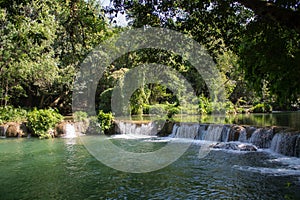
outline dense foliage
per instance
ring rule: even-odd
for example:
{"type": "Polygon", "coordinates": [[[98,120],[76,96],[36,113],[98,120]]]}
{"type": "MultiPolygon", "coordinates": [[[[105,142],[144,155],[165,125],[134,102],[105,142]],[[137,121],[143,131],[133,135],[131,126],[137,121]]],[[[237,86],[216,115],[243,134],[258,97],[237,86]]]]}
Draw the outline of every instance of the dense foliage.
{"type": "Polygon", "coordinates": [[[50,138],[51,134],[49,133],[50,129],[54,129],[54,126],[63,120],[63,116],[56,111],[52,109],[34,109],[34,110],[28,113],[27,118],[28,126],[32,131],[34,135],[39,137],[42,138],[50,138]]]}
{"type": "MultiPolygon", "coordinates": [[[[172,68],[181,73],[192,86],[199,104],[197,110],[203,114],[209,114],[215,109],[229,113],[252,111],[265,112],[274,109],[285,110],[299,107],[300,63],[300,41],[299,2],[294,0],[281,1],[243,0],[183,0],[179,1],[127,0],[123,1],[112,0],[110,6],[102,7],[97,0],[21,0],[15,1],[1,0],[0,8],[0,91],[1,121],[22,120],[22,116],[14,115],[14,109],[8,106],[43,109],[50,107],[58,109],[62,114],[70,114],[74,77],[89,52],[106,39],[117,37],[122,30],[140,27],[165,27],[188,35],[205,47],[215,62],[221,74],[227,101],[220,103],[213,102],[204,80],[187,60],[170,52],[157,49],[145,49],[128,53],[115,60],[107,69],[98,84],[96,99],[97,109],[102,110],[98,117],[103,123],[103,128],[108,127],[111,114],[107,115],[111,110],[111,96],[115,86],[121,84],[128,71],[145,63],[158,63],[172,68]],[[123,28],[113,25],[119,15],[125,15],[128,23],[123,28]]],[[[193,109],[180,106],[180,96],[176,95],[166,86],[157,81],[139,88],[131,97],[129,109],[131,114],[165,113],[170,118],[180,112],[188,113],[193,109]]],[[[44,111],[36,110],[30,115],[33,121],[39,115],[43,116],[44,111]]],[[[44,127],[33,126],[38,135],[45,131],[44,127]]],[[[179,81],[173,84],[181,85],[179,81]]]]}
{"type": "Polygon", "coordinates": [[[10,106],[5,106],[7,107],[0,107],[0,124],[2,124],[8,122],[22,122],[26,121],[27,111],[25,109],[19,108],[14,108],[10,106]]]}
{"type": "Polygon", "coordinates": [[[113,121],[113,117],[112,113],[105,113],[101,110],[100,110],[97,116],[98,121],[100,124],[101,131],[103,132],[111,128],[113,121]]]}

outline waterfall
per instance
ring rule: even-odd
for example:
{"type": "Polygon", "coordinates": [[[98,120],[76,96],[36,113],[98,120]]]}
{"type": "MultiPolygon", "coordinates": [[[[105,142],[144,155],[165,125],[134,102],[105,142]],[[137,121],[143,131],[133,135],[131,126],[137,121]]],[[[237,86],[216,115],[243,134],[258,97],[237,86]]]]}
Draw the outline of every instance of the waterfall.
{"type": "MultiPolygon", "coordinates": [[[[221,141],[222,139],[222,132],[223,134],[223,135],[227,133],[226,130],[224,133],[224,126],[222,125],[209,125],[207,129],[202,135],[201,140],[214,141],[221,141]]],[[[225,138],[227,138],[227,135],[225,135],[225,138]]]]}
{"type": "Polygon", "coordinates": [[[6,135],[6,131],[7,127],[5,126],[0,126],[0,137],[5,137],[6,135]]]}
{"type": "Polygon", "coordinates": [[[65,134],[64,138],[73,138],[77,137],[76,134],[75,128],[73,124],[69,124],[69,123],[65,125],[65,134]]]}
{"type": "Polygon", "coordinates": [[[228,142],[229,141],[229,137],[231,132],[231,127],[227,125],[224,125],[221,133],[221,141],[224,142],[228,142]]]}
{"type": "Polygon", "coordinates": [[[280,132],[282,133],[277,133],[274,137],[271,144],[271,150],[277,153],[283,154],[283,155],[300,157],[300,135],[290,133],[280,132]]]}
{"type": "MultiPolygon", "coordinates": [[[[300,133],[296,132],[293,133],[286,129],[281,129],[281,132],[275,133],[279,129],[266,127],[265,128],[261,128],[246,126],[232,125],[210,124],[184,123],[175,123],[169,136],[173,138],[183,138],[210,141],[219,142],[216,148],[230,147],[232,149],[254,150],[258,148],[269,149],[275,152],[288,156],[300,157],[300,133]]],[[[144,123],[140,123],[120,121],[116,123],[119,130],[117,131],[121,134],[144,135],[152,136],[157,134],[158,130],[158,125],[154,122],[144,123]]]]}
{"type": "Polygon", "coordinates": [[[227,140],[230,129],[230,127],[226,125],[217,125],[211,124],[213,125],[198,124],[194,124],[182,123],[179,125],[175,124],[173,127],[172,133],[168,136],[170,137],[177,138],[187,138],[200,140],[215,141],[225,141],[227,140]]]}
{"type": "Polygon", "coordinates": [[[120,121],[116,123],[118,124],[117,125],[119,130],[120,135],[121,134],[125,134],[142,135],[147,135],[152,136],[157,134],[157,126],[155,122],[143,123],[131,123],[120,121]]]}
{"type": "Polygon", "coordinates": [[[249,142],[255,145],[260,148],[269,148],[271,145],[272,140],[273,136],[273,131],[272,129],[264,128],[257,128],[252,134],[250,140],[249,138],[249,142]]]}
{"type": "Polygon", "coordinates": [[[173,127],[173,129],[171,135],[168,137],[179,138],[188,138],[193,139],[198,135],[199,125],[197,124],[181,124],[179,127],[176,123],[173,127]]]}
{"type": "Polygon", "coordinates": [[[244,143],[248,142],[246,129],[244,128],[242,128],[239,135],[238,141],[242,142],[246,142],[244,143]]]}

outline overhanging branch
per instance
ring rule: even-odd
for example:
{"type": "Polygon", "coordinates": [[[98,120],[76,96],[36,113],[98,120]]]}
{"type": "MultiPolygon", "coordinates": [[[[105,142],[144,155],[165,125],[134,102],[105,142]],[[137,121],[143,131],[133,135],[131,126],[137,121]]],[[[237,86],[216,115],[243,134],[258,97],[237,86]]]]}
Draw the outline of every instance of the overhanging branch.
{"type": "Polygon", "coordinates": [[[271,2],[260,0],[237,0],[237,2],[241,3],[241,4],[250,9],[257,15],[268,20],[271,20],[289,28],[291,28],[295,30],[299,33],[300,33],[300,13],[299,11],[295,11],[291,9],[280,7],[271,2]]]}

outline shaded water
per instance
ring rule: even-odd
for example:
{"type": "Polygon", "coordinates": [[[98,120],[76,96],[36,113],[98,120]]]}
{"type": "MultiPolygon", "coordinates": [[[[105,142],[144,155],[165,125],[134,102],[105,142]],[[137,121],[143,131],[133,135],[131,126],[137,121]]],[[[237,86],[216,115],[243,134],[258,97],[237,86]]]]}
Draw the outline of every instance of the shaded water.
{"type": "MultiPolygon", "coordinates": [[[[237,124],[242,125],[265,126],[281,126],[299,129],[300,131],[300,111],[295,112],[285,112],[263,113],[246,114],[226,115],[176,115],[174,118],[175,121],[182,122],[192,122],[202,123],[225,124],[237,124]]],[[[155,117],[147,116],[133,116],[128,120],[155,120],[155,117]]]]}
{"type": "MultiPolygon", "coordinates": [[[[107,167],[92,157],[81,143],[80,138],[40,140],[36,139],[0,139],[0,199],[177,199],[300,199],[300,171],[294,168],[300,165],[293,164],[294,158],[284,157],[264,151],[239,153],[231,151],[213,150],[205,158],[199,159],[198,154],[201,143],[194,142],[185,154],[172,164],[165,168],[153,172],[141,174],[124,173],[107,167]]],[[[115,137],[112,141],[124,149],[138,152],[146,149],[150,151],[167,144],[159,140],[164,138],[140,139],[129,140],[115,137]]]]}

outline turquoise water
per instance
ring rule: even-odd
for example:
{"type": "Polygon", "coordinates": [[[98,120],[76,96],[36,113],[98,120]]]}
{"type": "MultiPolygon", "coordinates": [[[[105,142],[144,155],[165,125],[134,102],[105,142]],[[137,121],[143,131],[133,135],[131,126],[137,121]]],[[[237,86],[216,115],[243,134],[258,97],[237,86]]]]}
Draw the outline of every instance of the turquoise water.
{"type": "MultiPolygon", "coordinates": [[[[162,169],[153,172],[137,174],[121,172],[105,166],[91,155],[82,144],[80,138],[39,140],[40,139],[0,139],[0,199],[300,199],[300,169],[294,169],[299,167],[296,158],[281,157],[265,151],[244,153],[217,150],[211,151],[205,158],[199,159],[198,152],[201,144],[193,143],[185,154],[172,164],[162,169]]],[[[113,143],[125,149],[138,152],[142,149],[154,150],[166,144],[163,142],[156,142],[140,139],[133,140],[119,139],[112,139],[113,143]]]]}

